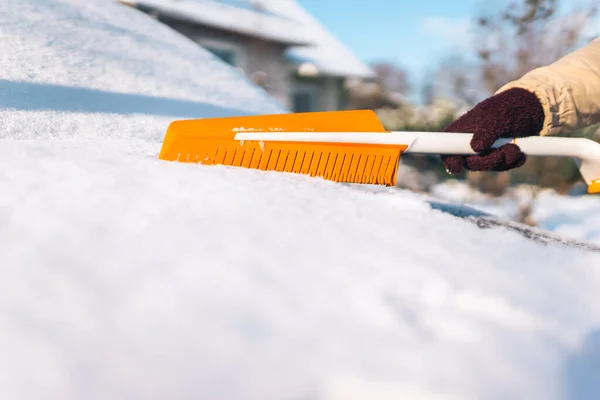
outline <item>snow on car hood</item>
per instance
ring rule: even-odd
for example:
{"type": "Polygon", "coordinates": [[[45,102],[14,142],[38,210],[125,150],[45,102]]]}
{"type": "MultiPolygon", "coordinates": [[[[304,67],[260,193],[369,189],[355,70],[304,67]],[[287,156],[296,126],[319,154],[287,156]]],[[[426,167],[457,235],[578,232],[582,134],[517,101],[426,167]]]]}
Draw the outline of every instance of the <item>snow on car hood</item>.
{"type": "Polygon", "coordinates": [[[598,255],[583,250],[528,241],[518,234],[500,229],[484,230],[431,206],[419,196],[406,191],[337,184],[303,176],[162,162],[156,158],[166,126],[172,119],[275,112],[280,107],[230,68],[187,40],[133,9],[107,1],[45,0],[9,0],[0,11],[0,257],[0,354],[0,394],[2,398],[121,399],[135,398],[286,399],[430,398],[449,399],[513,398],[548,399],[598,393],[597,330],[600,324],[598,255]]]}

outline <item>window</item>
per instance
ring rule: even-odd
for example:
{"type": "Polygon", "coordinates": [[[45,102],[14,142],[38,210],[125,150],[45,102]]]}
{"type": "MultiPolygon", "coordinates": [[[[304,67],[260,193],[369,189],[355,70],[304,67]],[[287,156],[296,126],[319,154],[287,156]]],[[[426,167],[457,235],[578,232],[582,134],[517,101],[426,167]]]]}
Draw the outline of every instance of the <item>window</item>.
{"type": "Polygon", "coordinates": [[[317,111],[317,87],[302,87],[294,90],[292,101],[292,107],[294,112],[310,112],[317,111]]]}
{"type": "Polygon", "coordinates": [[[309,112],[313,111],[313,100],[310,92],[296,92],[293,98],[293,102],[294,112],[309,112]]]}
{"type": "Polygon", "coordinates": [[[247,49],[241,44],[230,40],[213,39],[198,37],[194,39],[199,45],[210,52],[218,58],[241,71],[244,71],[247,63],[246,54],[247,49]]]}
{"type": "Polygon", "coordinates": [[[234,50],[232,49],[217,48],[215,47],[205,46],[206,49],[218,57],[225,62],[233,66],[237,65],[236,64],[236,54],[234,50]]]}

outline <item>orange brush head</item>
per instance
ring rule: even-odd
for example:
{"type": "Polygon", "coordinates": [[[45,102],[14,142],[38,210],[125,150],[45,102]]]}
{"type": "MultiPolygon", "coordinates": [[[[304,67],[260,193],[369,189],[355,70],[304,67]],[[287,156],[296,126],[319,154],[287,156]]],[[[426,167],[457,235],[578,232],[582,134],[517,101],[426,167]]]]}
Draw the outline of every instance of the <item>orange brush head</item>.
{"type": "Polygon", "coordinates": [[[339,182],[368,184],[395,185],[398,164],[401,153],[408,147],[400,145],[352,144],[346,143],[243,141],[236,140],[235,135],[240,132],[380,132],[386,132],[373,111],[367,110],[345,111],[281,114],[175,121],[168,128],[159,157],[163,160],[196,163],[204,165],[225,165],[270,171],[297,173],[339,182]]]}

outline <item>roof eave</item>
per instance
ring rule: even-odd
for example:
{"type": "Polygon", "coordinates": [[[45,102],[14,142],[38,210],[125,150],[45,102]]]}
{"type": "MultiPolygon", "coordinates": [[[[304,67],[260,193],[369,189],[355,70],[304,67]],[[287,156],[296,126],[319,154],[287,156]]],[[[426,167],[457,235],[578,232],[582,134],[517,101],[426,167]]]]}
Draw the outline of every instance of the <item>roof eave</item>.
{"type": "Polygon", "coordinates": [[[310,69],[315,71],[311,75],[317,77],[346,78],[344,79],[374,79],[378,76],[372,69],[367,67],[367,70],[363,71],[353,70],[355,71],[344,71],[336,69],[327,68],[308,58],[306,59],[295,59],[291,61],[294,66],[295,72],[302,75],[301,69],[310,64],[310,69]]]}
{"type": "Polygon", "coordinates": [[[258,35],[252,31],[237,27],[225,25],[226,24],[212,23],[211,21],[198,19],[193,16],[185,15],[177,11],[167,10],[152,6],[147,5],[142,2],[134,0],[116,0],[119,2],[126,5],[139,8],[140,6],[151,9],[153,10],[155,15],[167,17],[179,21],[198,26],[208,27],[226,32],[234,33],[241,36],[251,38],[264,40],[287,47],[302,47],[314,44],[308,40],[298,40],[282,38],[276,35],[258,35]]]}

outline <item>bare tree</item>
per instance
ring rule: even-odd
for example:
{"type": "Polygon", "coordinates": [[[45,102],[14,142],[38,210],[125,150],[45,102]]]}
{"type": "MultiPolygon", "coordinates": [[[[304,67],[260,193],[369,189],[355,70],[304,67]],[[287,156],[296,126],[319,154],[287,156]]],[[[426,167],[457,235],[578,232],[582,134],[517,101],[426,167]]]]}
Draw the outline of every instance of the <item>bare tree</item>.
{"type": "Polygon", "coordinates": [[[480,72],[479,77],[488,94],[492,94],[509,81],[517,79],[532,69],[549,64],[579,47],[587,39],[585,31],[592,17],[596,16],[597,6],[591,2],[584,7],[573,9],[561,15],[558,11],[563,3],[559,0],[514,0],[509,2],[502,8],[476,17],[476,34],[475,49],[480,72]]]}
{"type": "Polygon", "coordinates": [[[358,81],[349,86],[349,102],[352,108],[370,109],[389,108],[395,108],[401,105],[404,100],[404,96],[409,92],[410,88],[407,74],[405,70],[391,63],[385,62],[372,63],[372,67],[377,77],[372,81],[358,81]]]}
{"type": "Polygon", "coordinates": [[[410,91],[410,87],[406,71],[389,62],[378,62],[371,65],[372,68],[377,76],[378,80],[386,90],[386,91],[391,92],[405,94],[410,91]]]}
{"type": "Polygon", "coordinates": [[[590,0],[582,6],[559,13],[559,9],[570,2],[558,0],[511,0],[495,8],[494,3],[482,0],[486,11],[478,13],[473,20],[474,29],[473,54],[455,54],[442,60],[439,65],[435,80],[438,90],[450,95],[468,104],[472,105],[494,93],[505,84],[519,78],[532,69],[549,64],[574,50],[592,38],[587,32],[593,17],[597,14],[597,1],[590,0]]]}
{"type": "Polygon", "coordinates": [[[452,55],[441,60],[437,70],[433,76],[433,90],[436,97],[443,97],[451,99],[457,103],[469,106],[473,106],[478,102],[482,100],[488,95],[487,91],[481,90],[481,84],[477,76],[479,69],[478,65],[474,65],[468,62],[460,55],[452,55]]]}

